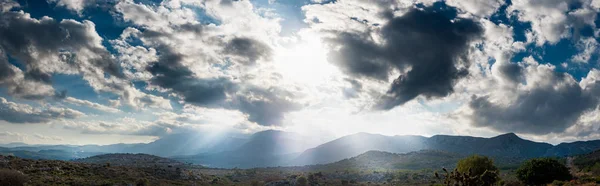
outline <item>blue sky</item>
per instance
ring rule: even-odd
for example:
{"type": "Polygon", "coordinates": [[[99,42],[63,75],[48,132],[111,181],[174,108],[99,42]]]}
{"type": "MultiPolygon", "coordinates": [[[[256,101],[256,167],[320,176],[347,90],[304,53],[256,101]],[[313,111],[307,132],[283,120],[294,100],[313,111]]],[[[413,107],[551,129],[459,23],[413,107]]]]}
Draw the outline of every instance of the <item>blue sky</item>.
{"type": "Polygon", "coordinates": [[[271,129],[295,132],[308,136],[318,136],[324,140],[359,132],[381,133],[387,135],[430,135],[440,134],[486,136],[512,132],[529,139],[554,143],[600,138],[600,78],[598,48],[600,0],[494,0],[488,1],[466,0],[405,0],[383,1],[342,0],[334,1],[312,0],[292,1],[270,0],[242,1],[220,0],[51,0],[43,1],[21,0],[3,0],[0,7],[0,143],[18,142],[52,144],[101,144],[147,142],[168,135],[192,131],[205,134],[221,131],[244,134],[271,129]]]}

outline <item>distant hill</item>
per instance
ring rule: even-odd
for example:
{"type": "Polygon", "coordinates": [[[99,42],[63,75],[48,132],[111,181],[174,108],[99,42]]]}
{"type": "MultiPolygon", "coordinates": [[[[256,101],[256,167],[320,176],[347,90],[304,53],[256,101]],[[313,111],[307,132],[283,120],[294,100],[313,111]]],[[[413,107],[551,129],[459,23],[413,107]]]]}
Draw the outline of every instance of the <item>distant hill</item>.
{"type": "Polygon", "coordinates": [[[553,156],[565,156],[590,152],[596,149],[600,148],[600,141],[590,141],[584,142],[564,143],[556,146],[546,143],[535,142],[523,139],[512,133],[505,134],[490,138],[486,138],[466,136],[460,136],[438,135],[428,138],[420,136],[386,136],[377,134],[360,133],[352,135],[345,136],[308,150],[299,155],[293,162],[294,165],[305,165],[330,163],[359,155],[368,151],[384,151],[394,153],[405,153],[413,151],[426,150],[436,150],[460,154],[462,155],[479,154],[494,157],[503,161],[510,159],[514,162],[534,157],[553,156]]]}
{"type": "Polygon", "coordinates": [[[390,169],[395,169],[418,170],[431,168],[433,169],[450,168],[454,167],[459,160],[465,156],[462,155],[440,151],[424,150],[423,151],[419,151],[402,154],[379,151],[369,151],[355,157],[328,164],[313,166],[315,170],[367,170],[390,169]]]}
{"type": "Polygon", "coordinates": [[[32,159],[60,160],[68,160],[96,155],[101,154],[96,152],[77,152],[61,150],[46,149],[40,150],[35,151],[21,150],[17,148],[0,148],[0,155],[9,156],[7,155],[15,156],[23,158],[32,159]]]}
{"type": "Polygon", "coordinates": [[[112,166],[118,166],[141,167],[166,166],[180,166],[185,165],[178,161],[170,159],[152,155],[144,154],[137,154],[119,153],[117,154],[104,154],[80,159],[76,159],[72,162],[86,163],[97,164],[109,164],[112,166]]]}

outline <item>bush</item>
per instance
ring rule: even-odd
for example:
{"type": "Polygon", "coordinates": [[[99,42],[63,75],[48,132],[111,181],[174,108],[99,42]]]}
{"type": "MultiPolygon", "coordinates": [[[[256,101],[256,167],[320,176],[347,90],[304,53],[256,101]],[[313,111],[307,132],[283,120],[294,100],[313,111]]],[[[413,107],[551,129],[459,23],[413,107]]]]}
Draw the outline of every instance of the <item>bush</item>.
{"type": "Polygon", "coordinates": [[[144,178],[141,178],[136,181],[136,186],[148,186],[150,185],[150,181],[148,179],[144,178]]]}
{"type": "Polygon", "coordinates": [[[555,180],[562,181],[570,180],[572,177],[569,172],[569,170],[566,166],[555,159],[549,158],[538,158],[536,159],[532,159],[525,162],[517,169],[516,173],[519,180],[528,185],[542,185],[546,184],[551,183],[555,180]]]}
{"type": "Polygon", "coordinates": [[[308,181],[306,177],[302,176],[298,177],[296,181],[297,183],[297,185],[304,186],[308,185],[308,181]]]}
{"type": "Polygon", "coordinates": [[[27,176],[20,172],[12,170],[4,169],[0,169],[0,185],[20,186],[25,185],[25,184],[28,180],[27,176]]]}
{"type": "Polygon", "coordinates": [[[600,162],[596,162],[593,166],[590,167],[590,172],[594,175],[600,175],[600,162]]]}

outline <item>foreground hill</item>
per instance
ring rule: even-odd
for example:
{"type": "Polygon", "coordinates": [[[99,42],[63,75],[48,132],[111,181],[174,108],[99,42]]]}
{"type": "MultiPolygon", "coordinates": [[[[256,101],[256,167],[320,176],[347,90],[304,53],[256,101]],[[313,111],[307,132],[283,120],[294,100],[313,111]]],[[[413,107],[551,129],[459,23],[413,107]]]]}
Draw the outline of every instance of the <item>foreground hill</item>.
{"type": "Polygon", "coordinates": [[[158,166],[162,167],[167,166],[165,167],[174,166],[183,166],[184,164],[178,161],[170,159],[152,155],[144,154],[128,154],[106,154],[100,155],[79,159],[73,160],[73,162],[85,163],[98,164],[108,164],[112,166],[119,166],[142,167],[149,167],[158,166]]]}
{"type": "Polygon", "coordinates": [[[7,175],[7,171],[13,174],[22,174],[23,180],[26,180],[26,185],[127,185],[208,185],[212,183],[218,185],[231,184],[218,177],[191,171],[177,167],[142,167],[120,166],[112,166],[104,164],[93,164],[72,162],[56,160],[40,160],[24,159],[11,156],[0,156],[0,173],[0,177],[7,175]]]}

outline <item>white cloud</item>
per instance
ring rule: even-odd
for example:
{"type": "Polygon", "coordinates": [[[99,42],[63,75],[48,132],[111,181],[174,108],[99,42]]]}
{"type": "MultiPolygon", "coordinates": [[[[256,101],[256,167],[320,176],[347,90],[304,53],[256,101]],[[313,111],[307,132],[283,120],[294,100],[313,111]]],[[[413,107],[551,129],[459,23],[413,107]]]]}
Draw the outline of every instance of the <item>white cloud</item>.
{"type": "Polygon", "coordinates": [[[55,120],[62,119],[73,119],[85,116],[85,114],[81,112],[72,109],[66,108],[62,108],[50,106],[45,106],[41,108],[37,107],[33,107],[29,105],[25,104],[21,104],[9,101],[2,97],[0,97],[0,120],[4,120],[13,123],[47,123],[55,120]]]}
{"type": "Polygon", "coordinates": [[[66,102],[80,106],[85,106],[98,110],[105,112],[116,113],[121,111],[118,109],[107,106],[89,101],[85,100],[78,99],[73,97],[67,97],[63,99],[66,102]]]}

